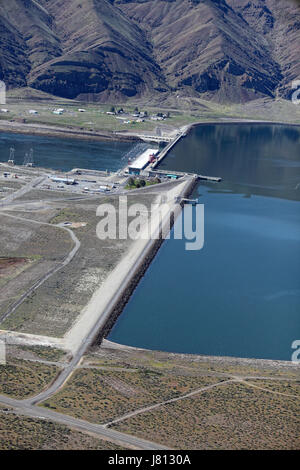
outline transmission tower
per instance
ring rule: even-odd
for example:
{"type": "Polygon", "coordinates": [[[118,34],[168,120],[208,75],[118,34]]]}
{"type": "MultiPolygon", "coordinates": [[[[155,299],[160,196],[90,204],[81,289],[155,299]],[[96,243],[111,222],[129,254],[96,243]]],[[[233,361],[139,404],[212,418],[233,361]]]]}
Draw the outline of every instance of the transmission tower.
{"type": "Polygon", "coordinates": [[[14,165],[15,163],[15,149],[16,148],[12,147],[10,149],[10,154],[8,162],[8,164],[14,165]]]}
{"type": "Polygon", "coordinates": [[[33,149],[31,148],[29,153],[26,153],[24,159],[23,165],[29,167],[30,167],[34,166],[33,155],[33,149]]]}

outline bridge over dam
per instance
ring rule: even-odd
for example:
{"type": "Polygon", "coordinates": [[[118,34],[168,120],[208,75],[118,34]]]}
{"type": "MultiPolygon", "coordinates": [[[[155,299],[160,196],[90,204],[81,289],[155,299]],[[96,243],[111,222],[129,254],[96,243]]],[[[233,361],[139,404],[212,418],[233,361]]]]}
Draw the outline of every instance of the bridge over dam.
{"type": "MultiPolygon", "coordinates": [[[[158,169],[157,167],[162,160],[166,157],[169,152],[179,141],[179,140],[187,135],[188,125],[177,134],[175,138],[170,137],[171,141],[158,153],[158,149],[149,149],[145,151],[140,155],[137,156],[129,165],[115,173],[111,172],[98,170],[79,168],[75,168],[68,172],[71,175],[77,174],[90,176],[107,177],[114,175],[128,174],[129,173],[143,176],[156,177],[180,178],[186,176],[192,176],[198,179],[214,182],[220,182],[223,178],[216,176],[212,176],[204,175],[172,170],[158,169]],[[155,160],[151,162],[148,157],[152,153],[156,154],[155,160]]],[[[161,141],[160,137],[157,138],[161,141]]]]}
{"type": "Polygon", "coordinates": [[[169,170],[146,170],[147,173],[148,171],[149,176],[155,176],[160,177],[158,176],[169,177],[174,176],[179,178],[182,177],[187,176],[191,176],[195,177],[200,180],[204,180],[214,182],[221,182],[223,178],[216,176],[211,176],[205,175],[186,172],[177,171],[169,170]]]}
{"type": "Polygon", "coordinates": [[[122,170],[125,174],[129,174],[147,176],[167,177],[176,179],[185,176],[192,176],[198,179],[215,182],[220,182],[223,178],[216,176],[211,176],[178,171],[157,169],[157,167],[162,160],[166,157],[169,152],[179,141],[179,140],[187,135],[188,127],[186,126],[177,134],[175,138],[172,138],[171,142],[158,153],[158,149],[148,149],[140,155],[132,162],[122,170]]]}
{"type": "Polygon", "coordinates": [[[179,171],[167,170],[161,170],[156,168],[162,160],[166,157],[169,152],[179,141],[179,140],[187,135],[188,127],[185,127],[181,132],[177,134],[175,138],[171,140],[171,142],[164,148],[161,151],[156,158],[154,162],[149,163],[142,171],[141,169],[141,174],[147,175],[152,176],[174,177],[193,176],[199,178],[197,179],[215,182],[220,182],[223,178],[216,176],[210,176],[206,175],[183,172],[179,171]]]}
{"type": "Polygon", "coordinates": [[[175,138],[171,140],[169,144],[164,148],[162,150],[159,154],[156,160],[152,165],[152,168],[156,168],[159,164],[166,156],[169,152],[178,142],[181,138],[186,136],[186,129],[178,134],[177,134],[175,138]]]}
{"type": "Polygon", "coordinates": [[[173,141],[174,137],[169,135],[148,134],[143,134],[136,132],[125,132],[127,133],[121,132],[116,132],[115,134],[123,137],[124,135],[134,137],[145,142],[156,143],[160,144],[161,143],[169,143],[173,141]]]}

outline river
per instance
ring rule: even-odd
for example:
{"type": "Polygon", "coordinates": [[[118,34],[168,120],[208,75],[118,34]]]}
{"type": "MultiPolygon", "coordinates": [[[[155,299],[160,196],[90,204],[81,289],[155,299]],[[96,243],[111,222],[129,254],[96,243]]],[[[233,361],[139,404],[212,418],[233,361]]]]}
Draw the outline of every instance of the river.
{"type": "Polygon", "coordinates": [[[113,141],[92,141],[75,139],[27,135],[11,133],[0,133],[0,162],[7,162],[10,152],[12,146],[15,150],[15,164],[23,165],[25,155],[32,147],[35,166],[64,171],[69,171],[74,168],[85,168],[90,169],[116,171],[125,166],[129,156],[133,158],[137,155],[144,149],[150,147],[148,144],[113,141]]]}

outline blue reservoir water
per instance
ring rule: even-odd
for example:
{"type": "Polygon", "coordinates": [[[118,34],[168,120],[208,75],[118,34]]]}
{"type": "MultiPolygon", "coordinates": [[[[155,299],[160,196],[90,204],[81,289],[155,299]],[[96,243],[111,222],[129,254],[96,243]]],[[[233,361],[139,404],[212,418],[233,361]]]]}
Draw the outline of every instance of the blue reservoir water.
{"type": "Polygon", "coordinates": [[[207,125],[197,127],[173,149],[161,166],[170,169],[176,169],[223,177],[222,183],[217,184],[201,183],[194,192],[193,197],[199,197],[199,201],[205,205],[205,242],[201,251],[185,251],[185,240],[166,240],[107,339],[132,346],[185,353],[290,360],[292,352],[291,343],[300,338],[300,131],[297,127],[256,125],[232,125],[207,125]]]}
{"type": "Polygon", "coordinates": [[[15,147],[15,160],[16,164],[23,164],[25,153],[33,149],[34,165],[63,171],[68,171],[74,168],[81,168],[116,171],[126,165],[128,154],[133,157],[139,153],[148,144],[141,144],[113,141],[94,141],[37,136],[8,133],[0,133],[0,161],[5,163],[8,159],[10,154],[10,147],[15,147]]]}

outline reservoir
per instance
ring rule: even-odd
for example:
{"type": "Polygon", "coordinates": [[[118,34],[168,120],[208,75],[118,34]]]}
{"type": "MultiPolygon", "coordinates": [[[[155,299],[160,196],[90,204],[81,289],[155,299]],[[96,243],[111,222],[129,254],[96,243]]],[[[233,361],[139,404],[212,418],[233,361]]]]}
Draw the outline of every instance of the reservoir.
{"type": "Polygon", "coordinates": [[[192,196],[205,206],[205,244],[201,251],[185,251],[185,240],[166,239],[110,334],[109,340],[136,347],[183,353],[272,359],[291,360],[292,342],[300,337],[300,127],[275,125],[218,124],[198,126],[177,144],[163,161],[159,167],[223,177],[222,183],[208,183],[201,181],[192,196]]]}
{"type": "Polygon", "coordinates": [[[11,147],[15,147],[15,163],[22,165],[24,160],[25,153],[29,153],[31,148],[34,150],[33,156],[35,165],[56,170],[69,171],[74,168],[81,168],[116,171],[125,166],[129,156],[133,157],[137,155],[141,149],[149,147],[147,144],[140,144],[128,142],[112,141],[93,141],[28,135],[9,133],[0,133],[0,162],[7,162],[10,152],[11,147]]]}

